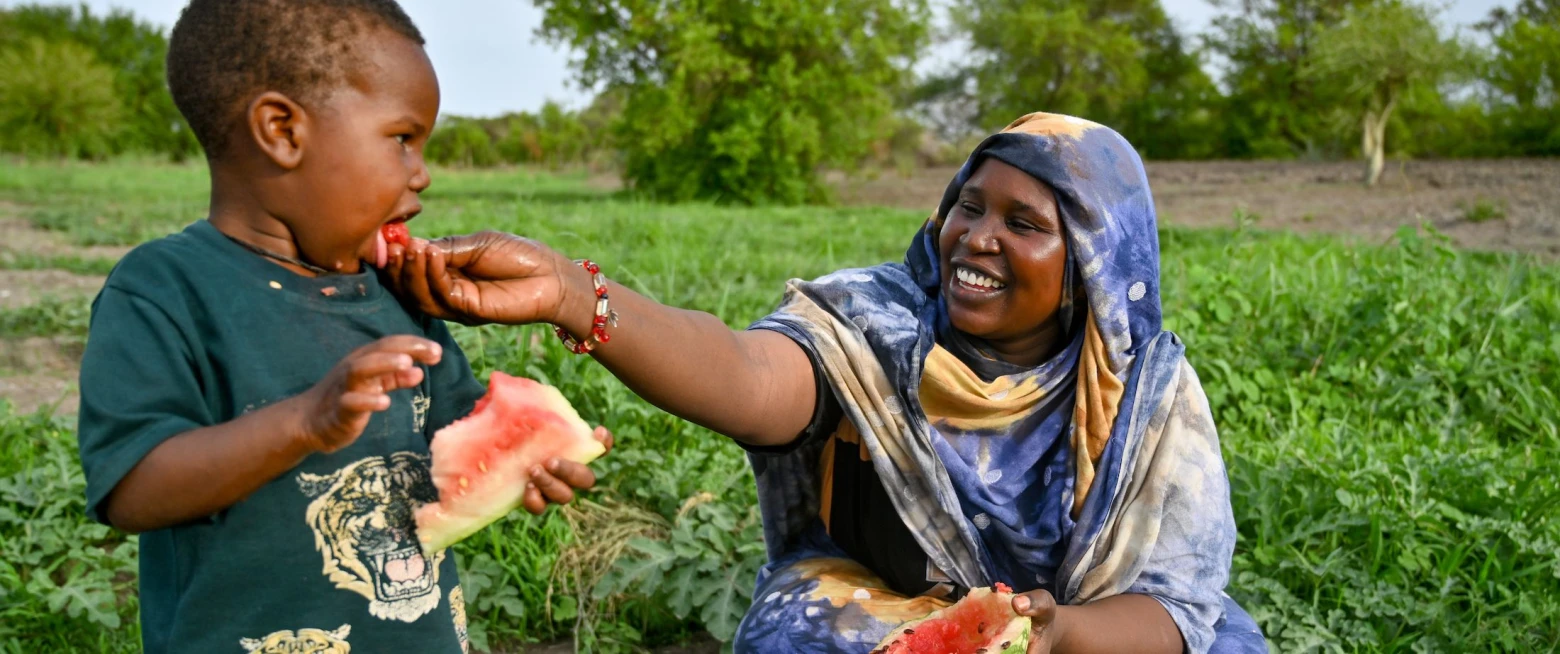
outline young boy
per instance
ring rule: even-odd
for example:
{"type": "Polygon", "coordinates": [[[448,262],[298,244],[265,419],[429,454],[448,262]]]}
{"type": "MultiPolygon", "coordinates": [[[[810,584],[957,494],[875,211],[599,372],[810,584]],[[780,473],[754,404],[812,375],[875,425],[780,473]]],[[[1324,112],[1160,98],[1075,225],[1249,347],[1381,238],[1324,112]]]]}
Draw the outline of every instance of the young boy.
{"type": "MultiPolygon", "coordinates": [[[[437,82],[417,28],[392,0],[193,0],[172,31],[167,62],[171,92],[206,151],[211,177],[210,215],[178,234],[137,247],[118,265],[97,298],[81,376],[80,444],[92,517],[140,536],[140,606],[146,652],[462,652],[466,647],[463,603],[453,558],[443,551],[425,559],[415,536],[412,510],[437,496],[429,477],[428,437],[467,412],[484,392],[443,323],[399,302],[360,260],[383,260],[382,225],[415,217],[430,177],[421,153],[440,107],[437,82]]],[[[595,483],[588,467],[556,461],[534,471],[524,506],[534,513],[595,483]]]]}

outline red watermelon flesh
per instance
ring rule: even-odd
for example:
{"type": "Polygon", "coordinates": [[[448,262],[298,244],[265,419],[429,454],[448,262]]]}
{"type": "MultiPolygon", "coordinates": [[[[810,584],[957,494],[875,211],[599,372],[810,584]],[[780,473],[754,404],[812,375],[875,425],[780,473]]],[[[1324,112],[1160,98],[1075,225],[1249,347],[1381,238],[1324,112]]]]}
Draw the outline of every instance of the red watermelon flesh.
{"type": "Polygon", "coordinates": [[[398,221],[383,225],[375,237],[375,267],[383,268],[388,262],[388,244],[398,243],[405,247],[411,247],[411,238],[409,229],[404,221],[398,221]]]}
{"type": "Polygon", "coordinates": [[[422,505],[415,512],[418,536],[425,553],[431,555],[504,517],[520,505],[532,467],[555,457],[586,464],[606,452],[604,446],[592,436],[592,430],[555,388],[528,379],[514,377],[494,371],[487,394],[477,402],[473,413],[437,432],[430,443],[433,482],[439,493],[439,502],[422,505]]]}
{"type": "Polygon", "coordinates": [[[1012,608],[1013,593],[1005,585],[997,584],[996,588],[976,588],[954,605],[931,613],[925,618],[908,623],[895,630],[874,649],[874,654],[1019,654],[1026,651],[1030,627],[1030,618],[1018,615],[1012,608]]]}

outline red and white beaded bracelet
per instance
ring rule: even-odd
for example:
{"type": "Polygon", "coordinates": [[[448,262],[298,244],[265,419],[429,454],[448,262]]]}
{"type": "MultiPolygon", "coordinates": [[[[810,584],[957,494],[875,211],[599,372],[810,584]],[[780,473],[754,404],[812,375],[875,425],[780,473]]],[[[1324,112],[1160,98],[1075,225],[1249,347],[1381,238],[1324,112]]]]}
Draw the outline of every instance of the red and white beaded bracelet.
{"type": "Polygon", "coordinates": [[[606,278],[601,274],[599,266],[587,259],[582,259],[575,262],[591,274],[594,292],[597,299],[590,334],[585,340],[577,340],[562,327],[555,327],[555,333],[568,349],[575,354],[588,354],[601,344],[607,343],[611,338],[605,329],[617,326],[617,314],[609,309],[609,299],[606,278]]]}

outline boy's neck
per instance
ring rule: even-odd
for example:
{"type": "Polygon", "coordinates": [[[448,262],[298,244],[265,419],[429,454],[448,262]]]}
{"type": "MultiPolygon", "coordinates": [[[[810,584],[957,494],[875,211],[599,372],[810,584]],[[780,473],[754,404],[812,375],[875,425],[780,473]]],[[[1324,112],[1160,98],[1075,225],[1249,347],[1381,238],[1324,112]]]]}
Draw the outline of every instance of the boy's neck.
{"type": "Polygon", "coordinates": [[[318,277],[318,270],[288,262],[282,259],[303,260],[292,230],[285,222],[266,209],[262,198],[268,193],[252,182],[255,176],[230,163],[211,162],[209,166],[211,185],[208,221],[224,235],[277,256],[265,259],[300,276],[318,277]]]}

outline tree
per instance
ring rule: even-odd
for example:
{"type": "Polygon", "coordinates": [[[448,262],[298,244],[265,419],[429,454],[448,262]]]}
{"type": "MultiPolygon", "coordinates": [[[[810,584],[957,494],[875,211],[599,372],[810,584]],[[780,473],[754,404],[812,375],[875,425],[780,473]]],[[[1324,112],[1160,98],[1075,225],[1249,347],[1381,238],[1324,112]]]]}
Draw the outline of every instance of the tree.
{"type": "Polygon", "coordinates": [[[948,123],[962,119],[977,132],[989,132],[1030,111],[1045,111],[1083,116],[1118,129],[1147,156],[1164,158],[1206,155],[1212,145],[1204,122],[1210,121],[1209,105],[1217,99],[1217,90],[1201,67],[1197,54],[1189,50],[1157,0],[962,0],[950,9],[954,29],[971,42],[971,59],[922,82],[916,97],[921,115],[930,117],[944,138],[957,132],[948,123]]]}
{"type": "Polygon", "coordinates": [[[1461,48],[1455,41],[1443,38],[1429,9],[1411,2],[1387,1],[1348,8],[1340,22],[1320,32],[1316,38],[1314,56],[1303,73],[1309,78],[1345,80],[1345,96],[1359,119],[1362,135],[1361,152],[1367,162],[1365,183],[1372,186],[1378,182],[1384,164],[1386,128],[1399,101],[1412,86],[1422,85],[1434,88],[1460,67],[1463,57],[1461,48]]]}
{"type": "Polygon", "coordinates": [[[614,123],[614,140],[624,152],[623,175],[634,188],[670,200],[701,198],[744,203],[818,201],[828,196],[819,174],[822,166],[845,166],[860,158],[889,127],[897,91],[906,85],[911,61],[925,41],[927,14],[925,0],[778,0],[759,2],[736,0],[534,0],[546,12],[538,34],[552,43],[566,45],[581,54],[571,63],[580,86],[621,94],[624,112],[614,123]]]}
{"type": "Polygon", "coordinates": [[[78,7],[26,5],[0,10],[0,50],[19,47],[30,39],[40,39],[48,43],[71,42],[83,47],[112,72],[113,90],[121,107],[121,127],[106,138],[109,149],[115,152],[132,151],[151,151],[169,154],[177,159],[199,152],[198,144],[173,102],[167,89],[164,66],[168,42],[161,27],[137,19],[128,11],[116,9],[103,16],[93,14],[85,4],[78,7]]]}
{"type": "Polygon", "coordinates": [[[1209,0],[1224,12],[1214,18],[1204,44],[1220,61],[1227,98],[1221,112],[1224,124],[1223,147],[1232,156],[1280,156],[1333,154],[1341,148],[1329,139],[1328,109],[1338,104],[1342,91],[1332,80],[1309,77],[1302,73],[1310,61],[1316,37],[1323,30],[1342,19],[1346,9],[1372,0],[1209,0]]]}
{"type": "Polygon", "coordinates": [[[30,155],[96,157],[109,153],[111,136],[118,130],[121,112],[114,88],[113,71],[95,60],[92,51],[71,42],[49,42],[34,37],[20,45],[0,50],[0,96],[6,99],[0,103],[0,150],[30,155]]]}
{"type": "Polygon", "coordinates": [[[1483,74],[1494,92],[1492,112],[1514,153],[1533,155],[1560,155],[1560,3],[1552,0],[1522,0],[1511,10],[1497,7],[1480,27],[1491,35],[1493,55],[1483,74]]]}

